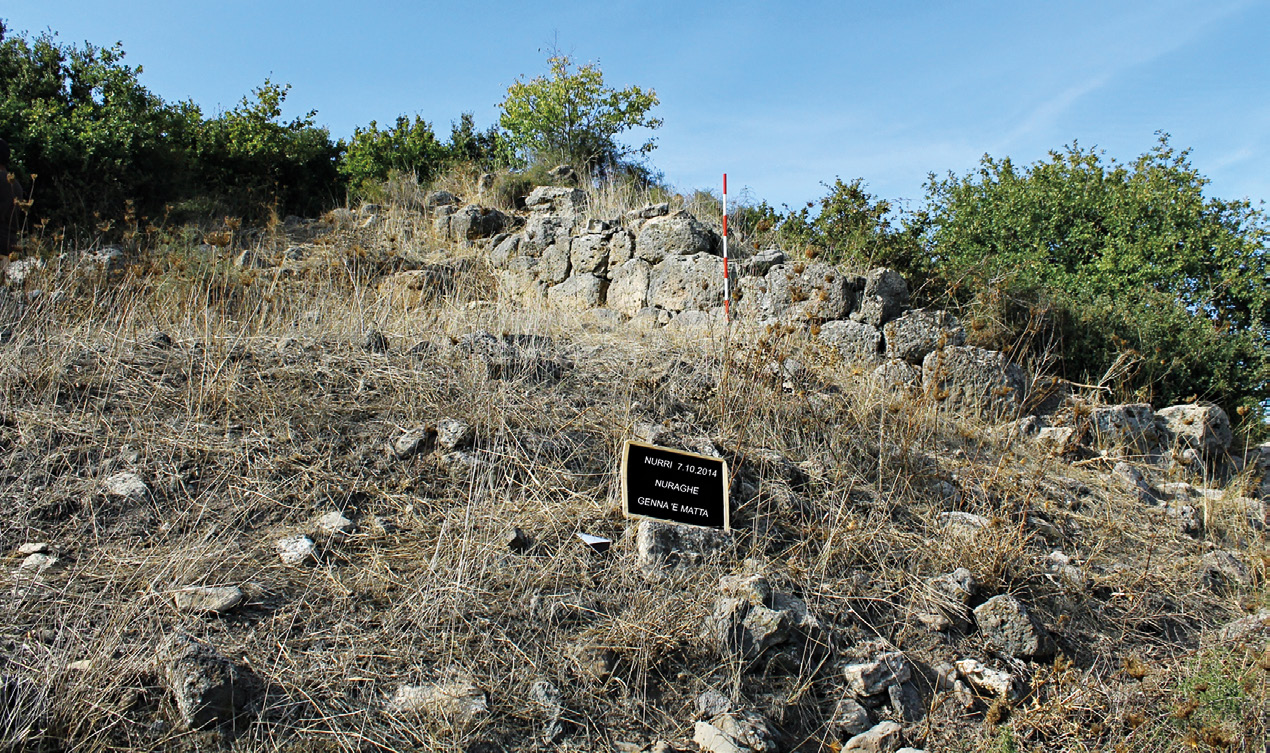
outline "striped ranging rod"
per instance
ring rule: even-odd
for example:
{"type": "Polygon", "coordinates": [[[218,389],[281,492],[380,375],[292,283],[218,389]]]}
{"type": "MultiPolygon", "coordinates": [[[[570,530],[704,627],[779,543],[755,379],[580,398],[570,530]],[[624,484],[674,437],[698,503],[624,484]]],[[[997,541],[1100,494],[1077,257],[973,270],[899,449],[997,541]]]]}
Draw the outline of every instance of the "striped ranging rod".
{"type": "Polygon", "coordinates": [[[724,304],[725,322],[730,324],[730,286],[728,264],[728,231],[727,192],[727,174],[723,173],[722,209],[723,249],[724,291],[724,304]]]}

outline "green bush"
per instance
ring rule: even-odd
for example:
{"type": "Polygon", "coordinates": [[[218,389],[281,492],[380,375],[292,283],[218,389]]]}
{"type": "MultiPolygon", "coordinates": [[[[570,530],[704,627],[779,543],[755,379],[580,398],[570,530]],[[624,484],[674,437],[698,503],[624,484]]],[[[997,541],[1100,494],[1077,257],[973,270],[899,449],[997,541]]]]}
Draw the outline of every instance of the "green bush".
{"type": "Polygon", "coordinates": [[[288,122],[281,122],[281,107],[290,88],[267,81],[253,92],[254,100],[244,97],[236,108],[199,125],[196,152],[196,161],[202,189],[221,199],[228,212],[251,215],[262,213],[268,205],[285,212],[315,214],[343,199],[342,181],[336,167],[341,151],[331,140],[327,129],[314,126],[315,110],[288,122]]]}
{"type": "Polygon", "coordinates": [[[476,130],[472,114],[464,112],[458,122],[453,124],[449,142],[444,144],[437,138],[430,124],[416,115],[413,120],[399,115],[394,128],[381,130],[373,120],[367,128],[356,128],[339,164],[339,172],[347,180],[351,192],[357,196],[366,197],[381,194],[381,187],[393,174],[413,175],[418,182],[427,184],[454,165],[468,165],[476,169],[491,169],[508,164],[510,152],[502,133],[494,126],[483,132],[476,130]]]}
{"type": "Polygon", "coordinates": [[[1174,152],[1163,135],[1156,147],[1127,167],[1075,144],[1026,169],[985,156],[978,170],[964,177],[930,178],[926,208],[909,226],[924,235],[924,256],[919,263],[945,283],[950,305],[961,303],[968,318],[993,316],[982,291],[993,291],[997,301],[1012,300],[1029,315],[1003,318],[1014,342],[1027,344],[1034,356],[1050,349],[1065,376],[1083,382],[1100,382],[1112,371],[1121,397],[1172,403],[1200,398],[1215,401],[1234,416],[1245,415],[1244,430],[1261,433],[1270,389],[1270,288],[1267,284],[1267,217],[1247,202],[1204,197],[1207,180],[1190,165],[1187,152],[1174,152]]]}
{"type": "Polygon", "coordinates": [[[556,55],[549,58],[550,74],[527,81],[519,80],[510,87],[502,104],[500,123],[517,155],[527,162],[567,162],[582,171],[595,175],[603,175],[622,163],[650,153],[655,147],[652,138],[638,147],[630,147],[617,141],[618,134],[637,127],[657,129],[663,122],[647,114],[659,101],[654,91],[632,86],[619,90],[605,87],[601,70],[595,63],[576,67],[568,55],[556,55]]]}
{"type": "Polygon", "coordinates": [[[839,177],[823,198],[786,215],[779,226],[778,237],[787,245],[802,249],[809,255],[821,255],[828,260],[861,269],[885,266],[893,268],[905,275],[914,287],[919,287],[927,272],[917,231],[913,226],[895,221],[892,205],[887,200],[877,198],[865,190],[863,179],[857,178],[846,184],[839,177]],[[812,212],[818,202],[820,208],[813,218],[812,212]]]}
{"type": "Polygon", "coordinates": [[[198,109],[190,103],[167,104],[149,92],[137,80],[141,69],[124,65],[124,51],[117,45],[107,48],[86,44],[81,48],[60,45],[49,32],[32,39],[10,34],[0,23],[0,130],[12,146],[13,158],[10,168],[29,187],[32,174],[40,176],[34,211],[57,224],[89,224],[95,215],[122,214],[125,201],[130,199],[145,207],[160,203],[179,189],[188,172],[188,159],[200,119],[198,109]]]}

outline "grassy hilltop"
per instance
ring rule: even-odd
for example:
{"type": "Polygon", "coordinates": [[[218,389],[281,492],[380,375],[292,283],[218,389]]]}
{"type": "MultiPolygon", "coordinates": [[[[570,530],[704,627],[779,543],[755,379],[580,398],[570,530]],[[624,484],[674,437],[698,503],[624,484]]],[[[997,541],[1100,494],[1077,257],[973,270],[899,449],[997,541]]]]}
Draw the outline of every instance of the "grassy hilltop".
{"type": "MultiPolygon", "coordinates": [[[[570,312],[502,302],[481,246],[441,240],[404,189],[398,204],[257,228],[174,229],[160,241],[102,265],[97,255],[55,259],[6,292],[3,363],[3,597],[4,734],[25,749],[206,749],[637,750],[660,741],[688,751],[707,690],[767,718],[785,750],[820,750],[842,744],[834,707],[851,694],[841,666],[893,649],[909,658],[922,720],[903,722],[905,743],[930,750],[1261,749],[1267,739],[1268,661],[1264,636],[1221,641],[1220,626],[1268,607],[1266,538],[1242,505],[1258,482],[1256,463],[1221,482],[1174,467],[1165,476],[1215,490],[1202,499],[1203,533],[1183,536],[1174,517],[1143,502],[1109,473],[1115,459],[1056,457],[996,425],[943,411],[928,395],[883,391],[800,325],[636,329],[597,310],[570,312]],[[738,473],[735,541],[698,563],[649,573],[617,499],[616,458],[631,436],[721,452],[738,473]],[[921,617],[941,609],[929,579],[964,567],[974,576],[975,599],[1015,594],[1058,642],[1054,659],[1026,663],[998,657],[973,628],[927,624],[921,617]],[[729,652],[710,631],[723,576],[757,576],[804,607],[815,623],[757,653],[729,652]],[[202,729],[186,729],[160,645],[176,632],[207,643],[237,668],[235,712],[202,729]],[[1028,680],[1025,695],[998,698],[941,680],[941,665],[968,656],[1028,680]],[[484,708],[411,706],[401,690],[438,684],[479,692],[484,708]],[[237,586],[244,600],[221,613],[194,613],[176,599],[189,586],[237,586]],[[1227,550],[1246,568],[1243,581],[1212,576],[1204,555],[1227,550]],[[287,566],[276,543],[302,533],[316,541],[315,553],[287,566]],[[47,542],[52,567],[22,570],[19,545],[47,542]],[[950,511],[981,515],[987,527],[966,533],[939,516],[950,511]],[[579,530],[615,540],[609,554],[595,554],[574,537],[579,530]],[[413,268],[442,283],[413,290],[395,273],[413,268]],[[443,418],[472,429],[448,449],[443,418]],[[315,521],[334,510],[352,525],[341,533],[315,521]],[[115,489],[120,474],[135,474],[145,489],[115,489]],[[1075,563],[1075,574],[1055,565],[1055,549],[1075,563]]],[[[596,192],[588,211],[607,218],[661,196],[596,192]]],[[[473,184],[450,180],[453,193],[477,197],[473,184]]]]}

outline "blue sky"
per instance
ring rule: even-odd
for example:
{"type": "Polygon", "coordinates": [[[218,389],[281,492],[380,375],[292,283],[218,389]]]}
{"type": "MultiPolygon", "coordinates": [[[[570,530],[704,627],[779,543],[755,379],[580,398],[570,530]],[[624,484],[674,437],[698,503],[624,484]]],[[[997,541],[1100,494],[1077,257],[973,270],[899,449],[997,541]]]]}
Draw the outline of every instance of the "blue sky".
{"type": "Polygon", "coordinates": [[[1016,2],[664,2],[660,0],[569,2],[380,2],[361,7],[348,2],[222,2],[5,0],[0,15],[13,31],[55,30],[64,43],[123,44],[130,64],[144,66],[143,82],[166,100],[193,99],[209,113],[230,108],[267,77],[292,85],[287,116],[313,110],[335,137],[348,137],[355,126],[419,113],[444,137],[461,112],[471,111],[481,128],[497,121],[497,106],[516,77],[540,75],[553,45],[581,62],[598,61],[610,86],[651,86],[661,98],[654,164],[677,189],[718,188],[721,173],[728,172],[730,195],[794,206],[818,198],[835,177],[865,179],[872,194],[919,203],[927,173],[966,172],[986,153],[1028,164],[1075,140],[1126,163],[1153,146],[1157,129],[1169,132],[1175,147],[1192,149],[1192,164],[1211,179],[1210,196],[1270,199],[1270,57],[1264,50],[1270,3],[1234,1],[1016,2]]]}

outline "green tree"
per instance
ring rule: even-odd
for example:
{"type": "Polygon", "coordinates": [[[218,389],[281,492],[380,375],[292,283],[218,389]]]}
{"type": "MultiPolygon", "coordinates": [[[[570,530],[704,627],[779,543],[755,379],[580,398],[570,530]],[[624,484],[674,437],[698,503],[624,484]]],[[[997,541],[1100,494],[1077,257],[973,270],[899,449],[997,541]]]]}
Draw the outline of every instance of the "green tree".
{"type": "Polygon", "coordinates": [[[13,148],[14,162],[10,167],[26,183],[33,173],[40,175],[34,211],[56,223],[89,223],[95,213],[115,214],[128,199],[143,205],[160,203],[179,188],[188,173],[186,159],[200,116],[193,103],[167,104],[139,83],[140,67],[126,66],[121,45],[104,48],[88,44],[78,47],[62,45],[48,32],[30,40],[24,35],[10,35],[0,23],[0,128],[13,148]]]}
{"type": "Polygon", "coordinates": [[[637,155],[648,155],[656,146],[651,138],[637,148],[619,143],[616,136],[632,128],[657,129],[663,121],[648,114],[659,102],[655,92],[634,86],[619,90],[605,87],[599,65],[589,63],[576,68],[570,56],[556,55],[549,58],[550,74],[529,81],[519,80],[510,87],[501,107],[500,122],[517,154],[528,161],[544,162],[556,160],[569,162],[580,168],[605,172],[637,155]]]}
{"type": "Polygon", "coordinates": [[[419,180],[429,181],[448,164],[449,156],[447,149],[436,137],[431,125],[417,114],[412,120],[400,115],[394,127],[380,130],[375,120],[365,128],[357,127],[339,166],[339,170],[348,180],[354,191],[366,191],[372,183],[385,181],[391,171],[414,174],[419,180]]]}
{"type": "Polygon", "coordinates": [[[1119,362],[1124,395],[1159,402],[1179,402],[1197,396],[1250,416],[1245,427],[1259,431],[1270,389],[1270,289],[1267,272],[1270,225],[1265,214],[1247,202],[1205,197],[1206,180],[1162,134],[1156,146],[1127,166],[1074,144],[1025,169],[985,156],[977,170],[963,177],[930,178],[922,225],[926,237],[926,263],[948,283],[952,298],[971,305],[971,316],[1006,319],[1001,341],[1019,343],[1043,324],[1051,336],[1030,338],[1037,348],[1056,348],[1069,378],[1098,382],[1119,362]]]}
{"type": "Polygon", "coordinates": [[[246,97],[232,110],[202,123],[199,129],[197,152],[200,171],[205,185],[213,190],[229,210],[249,214],[261,212],[268,203],[286,211],[313,213],[327,207],[343,193],[337,166],[341,149],[330,140],[328,129],[314,126],[315,110],[285,123],[282,119],[282,108],[291,85],[278,85],[267,79],[254,93],[254,99],[246,97]]]}
{"type": "Polygon", "coordinates": [[[848,183],[838,178],[821,199],[786,215],[780,225],[779,234],[784,241],[792,245],[813,248],[830,260],[866,269],[881,266],[893,267],[915,283],[925,275],[917,226],[905,223],[888,200],[878,198],[865,190],[863,179],[857,178],[848,183]],[[812,216],[818,202],[818,211],[812,216]]]}

